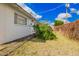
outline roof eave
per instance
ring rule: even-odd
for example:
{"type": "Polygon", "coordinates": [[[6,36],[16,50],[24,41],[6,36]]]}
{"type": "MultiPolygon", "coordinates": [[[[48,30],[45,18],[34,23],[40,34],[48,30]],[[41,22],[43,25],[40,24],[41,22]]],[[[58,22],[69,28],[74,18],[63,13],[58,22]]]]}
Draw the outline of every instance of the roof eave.
{"type": "Polygon", "coordinates": [[[16,3],[12,3],[11,6],[14,7],[27,16],[32,19],[36,20],[36,18],[35,18],[29,13],[16,3]]]}

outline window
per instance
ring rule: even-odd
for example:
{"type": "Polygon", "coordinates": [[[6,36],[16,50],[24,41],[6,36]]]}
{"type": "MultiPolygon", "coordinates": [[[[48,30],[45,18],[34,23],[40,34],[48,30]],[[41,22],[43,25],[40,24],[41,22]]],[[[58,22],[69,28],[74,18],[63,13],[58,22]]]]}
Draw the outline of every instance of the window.
{"type": "Polygon", "coordinates": [[[16,13],[15,12],[15,17],[14,22],[15,24],[26,25],[27,25],[27,18],[23,17],[23,16],[16,13]]]}

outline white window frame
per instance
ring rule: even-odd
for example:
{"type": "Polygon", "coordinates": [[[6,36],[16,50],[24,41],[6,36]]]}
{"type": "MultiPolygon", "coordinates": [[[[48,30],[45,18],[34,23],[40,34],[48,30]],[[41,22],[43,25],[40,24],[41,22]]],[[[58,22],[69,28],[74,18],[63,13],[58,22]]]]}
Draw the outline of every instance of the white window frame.
{"type": "Polygon", "coordinates": [[[26,25],[27,25],[27,18],[17,13],[15,13],[14,16],[14,24],[26,25]]]}

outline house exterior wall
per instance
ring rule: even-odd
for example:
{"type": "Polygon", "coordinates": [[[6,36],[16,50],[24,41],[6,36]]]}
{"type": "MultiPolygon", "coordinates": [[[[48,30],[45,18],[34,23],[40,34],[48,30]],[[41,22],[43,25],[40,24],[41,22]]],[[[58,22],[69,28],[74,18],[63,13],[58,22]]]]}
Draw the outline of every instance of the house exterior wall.
{"type": "Polygon", "coordinates": [[[5,4],[0,4],[0,29],[1,27],[0,31],[1,35],[0,33],[0,44],[3,43],[4,43],[18,39],[22,37],[24,37],[34,33],[33,27],[29,24],[31,24],[31,19],[23,14],[18,10],[16,10],[16,9],[9,6],[5,4]],[[27,19],[27,25],[14,24],[14,16],[15,12],[26,17],[27,19]]]}

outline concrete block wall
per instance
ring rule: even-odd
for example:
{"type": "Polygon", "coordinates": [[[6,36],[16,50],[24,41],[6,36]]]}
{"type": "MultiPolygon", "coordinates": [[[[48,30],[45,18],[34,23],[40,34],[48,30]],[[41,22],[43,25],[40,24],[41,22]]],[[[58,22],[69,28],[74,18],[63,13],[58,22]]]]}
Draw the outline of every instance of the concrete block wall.
{"type": "Polygon", "coordinates": [[[55,26],[54,29],[55,31],[59,31],[65,36],[69,38],[78,39],[79,39],[79,20],[76,21],[71,23],[63,24],[65,25],[55,26]]]}

